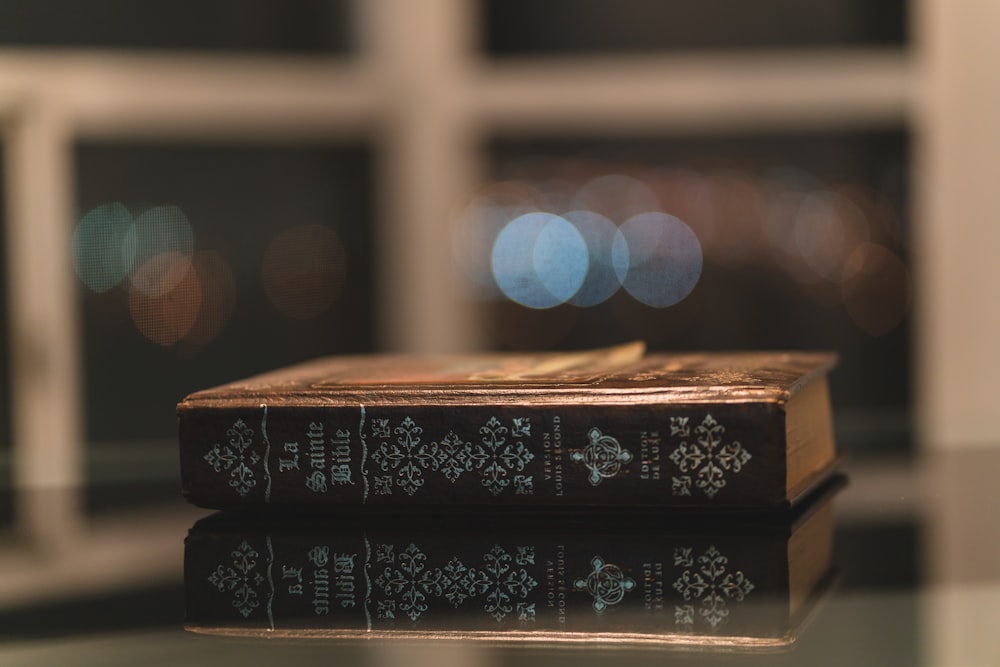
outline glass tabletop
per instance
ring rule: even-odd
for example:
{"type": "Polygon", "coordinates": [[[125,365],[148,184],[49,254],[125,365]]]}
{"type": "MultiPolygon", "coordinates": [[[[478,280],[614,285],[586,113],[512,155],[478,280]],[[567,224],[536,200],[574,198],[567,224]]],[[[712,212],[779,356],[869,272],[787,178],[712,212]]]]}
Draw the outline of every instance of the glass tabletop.
{"type": "Polygon", "coordinates": [[[6,534],[0,554],[0,663],[5,665],[94,664],[240,664],[287,659],[300,663],[481,665],[748,664],[1000,665],[1000,541],[995,514],[1000,494],[993,480],[1000,453],[990,449],[925,454],[913,460],[862,459],[846,462],[847,487],[826,490],[787,516],[692,519],[655,515],[472,517],[278,517],[271,521],[221,516],[179,503],[107,516],[87,527],[67,552],[42,554],[6,534]]]}

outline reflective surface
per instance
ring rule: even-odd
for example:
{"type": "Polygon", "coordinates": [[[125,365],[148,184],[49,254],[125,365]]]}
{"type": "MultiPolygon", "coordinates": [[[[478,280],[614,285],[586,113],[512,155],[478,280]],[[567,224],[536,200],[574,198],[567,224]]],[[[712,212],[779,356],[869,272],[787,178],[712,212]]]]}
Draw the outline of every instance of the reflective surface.
{"type": "MultiPolygon", "coordinates": [[[[269,660],[376,665],[413,664],[529,665],[678,664],[782,664],[991,665],[1000,663],[1000,641],[994,631],[1000,602],[1000,536],[994,515],[1000,495],[991,480],[1000,452],[980,450],[928,455],[916,462],[862,460],[847,465],[851,483],[834,498],[829,564],[839,573],[831,588],[823,588],[787,628],[764,620],[765,611],[788,610],[792,593],[766,577],[791,563],[796,529],[767,529],[768,543],[749,524],[721,529],[653,519],[535,520],[522,522],[511,540],[504,525],[469,519],[466,526],[402,519],[357,531],[356,521],[284,522],[271,527],[272,583],[286,591],[300,573],[310,590],[303,618],[331,617],[314,611],[348,589],[334,581],[334,557],[354,553],[385,613],[394,599],[395,621],[371,633],[361,613],[356,632],[310,640],[265,629],[255,637],[217,636],[186,631],[183,624],[207,626],[207,616],[196,617],[198,598],[184,591],[183,542],[189,526],[210,513],[180,505],[95,520],[69,552],[40,555],[6,535],[0,561],[0,662],[6,665],[79,664],[236,664],[269,660]],[[568,598],[577,598],[567,610],[584,619],[571,643],[562,631],[532,636],[524,619],[532,601],[535,625],[560,628],[558,606],[548,607],[546,594],[528,601],[533,591],[549,588],[549,565],[568,598]],[[764,626],[793,642],[722,641],[740,627],[759,637],[764,626]],[[327,546],[329,589],[315,588],[326,580],[310,554],[316,546],[327,546]],[[448,597],[448,582],[462,582],[461,567],[467,567],[468,598],[448,597]],[[646,597],[656,598],[656,582],[662,584],[663,610],[650,609],[646,597]],[[331,535],[345,535],[359,543],[358,549],[336,546],[331,535]],[[690,641],[696,634],[677,631],[699,625],[708,641],[690,641]],[[558,548],[575,543],[565,554],[565,573],[560,576],[558,548]],[[747,601],[760,596],[760,606],[741,606],[747,601]],[[640,641],[653,633],[662,641],[640,641]],[[667,641],[680,634],[689,641],[667,641]]],[[[222,557],[205,559],[193,579],[209,599],[223,600],[214,612],[250,622],[231,601],[266,601],[236,594],[244,584],[271,585],[243,575],[267,563],[268,540],[236,539],[239,522],[201,529],[222,557]],[[232,552],[259,549],[252,568],[232,552]]],[[[263,537],[263,523],[241,520],[251,536],[263,537]]],[[[797,545],[824,539],[825,527],[797,545]]],[[[823,558],[824,549],[804,549],[810,558],[823,558]]],[[[276,598],[271,612],[291,609],[276,598]]],[[[372,598],[373,626],[380,608],[372,598]]]]}

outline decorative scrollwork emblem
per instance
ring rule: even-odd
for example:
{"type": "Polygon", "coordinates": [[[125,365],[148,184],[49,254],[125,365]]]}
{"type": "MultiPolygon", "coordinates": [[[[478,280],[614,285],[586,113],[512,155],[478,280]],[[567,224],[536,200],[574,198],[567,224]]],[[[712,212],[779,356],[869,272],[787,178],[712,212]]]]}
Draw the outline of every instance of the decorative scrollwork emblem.
{"type": "Polygon", "coordinates": [[[596,426],[588,432],[589,443],[580,451],[574,451],[571,455],[571,460],[578,463],[582,463],[591,471],[588,480],[592,486],[598,486],[603,479],[613,477],[619,473],[623,465],[626,465],[632,461],[633,455],[629,450],[622,448],[618,441],[614,437],[603,434],[596,426]]]}
{"type": "Polygon", "coordinates": [[[219,591],[225,593],[230,592],[233,596],[232,605],[245,619],[260,605],[258,590],[265,580],[263,575],[256,569],[260,555],[245,539],[236,549],[231,552],[229,562],[220,564],[216,568],[207,579],[219,591]]]}
{"type": "Polygon", "coordinates": [[[228,472],[230,478],[229,485],[241,496],[246,496],[257,484],[253,467],[261,461],[261,457],[252,448],[254,431],[248,427],[242,419],[237,419],[227,433],[229,439],[227,445],[215,444],[203,457],[215,473],[228,472]]]}
{"type": "Polygon", "coordinates": [[[696,613],[694,602],[700,601],[700,616],[714,629],[728,619],[730,611],[727,606],[727,602],[742,602],[754,589],[754,585],[741,570],[729,570],[729,559],[713,545],[695,560],[693,556],[693,548],[676,548],[674,554],[674,564],[685,568],[673,584],[673,588],[680,593],[684,600],[693,604],[676,605],[675,610],[675,622],[679,625],[691,626],[695,623],[696,613]]]}
{"type": "Polygon", "coordinates": [[[676,496],[692,496],[692,484],[703,492],[708,498],[712,498],[727,485],[727,474],[737,475],[752,458],[751,453],[736,440],[726,444],[724,440],[725,427],[708,414],[694,430],[695,438],[691,440],[688,418],[671,418],[671,434],[685,438],[668,457],[683,474],[672,478],[672,493],[676,496]]]}
{"type": "Polygon", "coordinates": [[[573,585],[576,590],[586,591],[593,596],[593,609],[600,614],[610,606],[620,603],[626,593],[634,589],[636,585],[634,580],[626,576],[618,566],[607,563],[599,556],[595,556],[590,562],[594,570],[584,578],[579,578],[575,580],[573,585]]]}
{"type": "Polygon", "coordinates": [[[528,599],[531,592],[538,584],[526,567],[535,563],[534,546],[519,546],[509,551],[497,544],[483,556],[481,566],[471,567],[455,556],[443,567],[428,567],[428,556],[412,543],[396,555],[392,545],[377,545],[376,552],[378,562],[387,564],[375,580],[379,591],[390,599],[378,602],[378,617],[382,619],[395,618],[398,611],[415,623],[427,611],[435,598],[444,598],[457,609],[468,599],[473,599],[482,604],[483,611],[499,622],[514,613],[519,621],[534,621],[535,606],[528,599]]]}
{"type": "Polygon", "coordinates": [[[534,458],[530,443],[525,444],[524,439],[531,437],[530,417],[514,417],[510,427],[493,416],[479,429],[480,443],[474,444],[452,430],[436,441],[423,436],[423,428],[408,416],[392,432],[398,436],[394,442],[388,441],[391,425],[388,419],[374,419],[371,429],[371,436],[384,439],[372,454],[372,460],[380,470],[389,474],[374,477],[374,491],[376,495],[391,495],[396,487],[411,497],[425,485],[425,475],[435,471],[440,472],[454,485],[464,474],[472,472],[479,475],[481,485],[495,497],[513,484],[514,494],[530,495],[534,493],[533,476],[520,474],[534,458]]]}

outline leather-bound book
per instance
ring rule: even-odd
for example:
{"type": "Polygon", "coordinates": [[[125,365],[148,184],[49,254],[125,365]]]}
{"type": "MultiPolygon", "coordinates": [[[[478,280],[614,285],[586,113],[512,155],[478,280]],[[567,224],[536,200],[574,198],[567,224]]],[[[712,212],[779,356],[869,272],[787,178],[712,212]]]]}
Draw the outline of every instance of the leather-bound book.
{"type": "Polygon", "coordinates": [[[249,637],[350,639],[461,639],[519,643],[653,645],[731,649],[775,649],[793,644],[833,575],[832,548],[834,531],[832,497],[840,481],[837,476],[790,511],[760,515],[749,521],[721,515],[664,521],[634,513],[551,515],[544,511],[517,514],[482,513],[473,522],[461,514],[426,512],[406,516],[350,510],[323,522],[313,517],[220,513],[202,520],[191,529],[185,545],[186,629],[199,633],[249,637]]]}
{"type": "Polygon", "coordinates": [[[387,508],[454,507],[470,508],[643,506],[730,511],[787,508],[831,474],[836,461],[827,375],[835,360],[832,354],[799,352],[645,354],[640,343],[605,350],[555,354],[490,354],[444,357],[364,356],[327,358],[193,394],[178,404],[183,493],[193,504],[216,509],[244,509],[277,506],[319,509],[358,505],[387,508]]]}

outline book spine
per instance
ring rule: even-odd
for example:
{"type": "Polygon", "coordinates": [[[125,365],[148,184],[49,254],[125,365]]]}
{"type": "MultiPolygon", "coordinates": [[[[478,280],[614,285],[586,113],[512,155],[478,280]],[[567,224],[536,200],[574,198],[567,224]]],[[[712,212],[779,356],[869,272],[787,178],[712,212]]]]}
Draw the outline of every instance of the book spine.
{"type": "Polygon", "coordinates": [[[527,405],[446,407],[422,406],[381,408],[351,407],[274,407],[191,409],[180,412],[180,436],[183,490],[189,501],[206,507],[225,508],[271,505],[561,505],[565,506],[638,505],[682,507],[775,507],[786,501],[784,412],[774,403],[747,403],[726,405],[610,405],[542,407],[527,405]]]}
{"type": "Polygon", "coordinates": [[[638,638],[746,636],[760,639],[784,637],[789,631],[787,540],[776,537],[607,535],[467,534],[440,535],[368,532],[336,534],[253,531],[191,534],[184,549],[187,626],[192,629],[225,629],[266,632],[288,630],[324,635],[359,636],[369,633],[474,633],[499,639],[510,633],[562,633],[564,638],[627,635],[638,638]]]}

